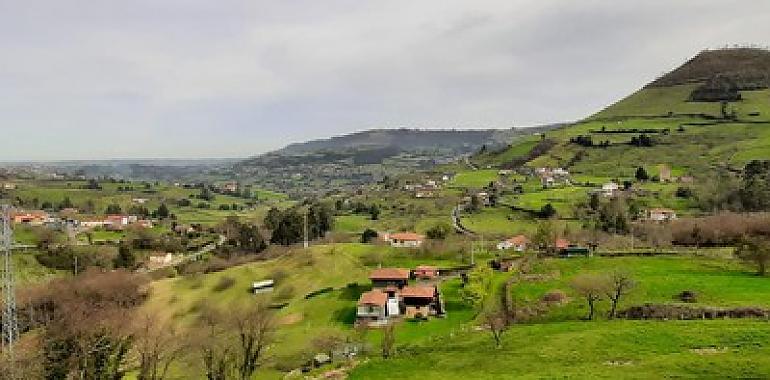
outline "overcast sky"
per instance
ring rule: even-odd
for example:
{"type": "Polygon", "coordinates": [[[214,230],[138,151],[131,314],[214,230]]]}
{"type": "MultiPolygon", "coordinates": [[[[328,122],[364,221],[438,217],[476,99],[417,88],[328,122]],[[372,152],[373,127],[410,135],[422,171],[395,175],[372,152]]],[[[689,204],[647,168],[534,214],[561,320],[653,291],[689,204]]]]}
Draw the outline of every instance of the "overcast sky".
{"type": "Polygon", "coordinates": [[[428,0],[305,0],[244,1],[180,0],[49,0],[0,0],[0,160],[58,159],[246,157],[290,143],[372,128],[502,128],[580,119],[631,92],[705,48],[734,44],[769,44],[770,31],[770,0],[743,0],[739,7],[725,0],[658,1],[428,0]]]}

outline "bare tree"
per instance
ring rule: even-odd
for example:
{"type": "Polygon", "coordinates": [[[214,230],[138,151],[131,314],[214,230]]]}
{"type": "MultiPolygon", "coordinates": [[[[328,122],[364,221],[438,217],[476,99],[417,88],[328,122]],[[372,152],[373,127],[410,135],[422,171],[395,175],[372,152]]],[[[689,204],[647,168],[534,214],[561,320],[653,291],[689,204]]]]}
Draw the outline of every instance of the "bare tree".
{"type": "Polygon", "coordinates": [[[392,356],[394,352],[395,343],[396,339],[395,332],[396,334],[395,327],[394,323],[390,323],[382,329],[381,347],[382,357],[386,359],[392,356]]]}
{"type": "Polygon", "coordinates": [[[166,378],[170,366],[181,357],[185,350],[186,346],[183,342],[182,336],[175,330],[171,324],[159,319],[157,315],[144,314],[137,317],[133,330],[134,348],[139,360],[139,372],[137,376],[139,380],[162,380],[166,378]]]}
{"type": "Polygon", "coordinates": [[[502,343],[502,337],[509,327],[509,319],[507,313],[503,310],[488,310],[483,313],[483,318],[487,328],[488,328],[492,335],[497,348],[501,347],[502,343]]]}
{"type": "Polygon", "coordinates": [[[605,277],[595,274],[582,274],[574,277],[571,282],[571,286],[579,295],[585,299],[588,305],[589,311],[587,318],[589,320],[593,320],[595,312],[595,303],[601,300],[607,289],[607,281],[605,277]]]}
{"type": "Polygon", "coordinates": [[[629,293],[636,285],[636,283],[630,274],[624,271],[616,270],[609,275],[608,280],[606,294],[611,302],[611,307],[608,316],[611,319],[616,316],[617,306],[622,296],[629,293]]]}
{"type": "Polygon", "coordinates": [[[250,307],[234,313],[231,320],[238,339],[239,344],[236,351],[238,358],[238,372],[241,379],[246,380],[251,378],[261,364],[266,347],[273,341],[276,326],[273,315],[266,302],[258,302],[250,307]]]}
{"type": "Polygon", "coordinates": [[[234,373],[235,361],[234,351],[228,335],[228,329],[221,314],[214,310],[208,309],[203,312],[198,322],[199,326],[196,329],[197,333],[193,338],[193,344],[200,353],[204,369],[205,375],[207,380],[224,380],[232,377],[234,373]]]}

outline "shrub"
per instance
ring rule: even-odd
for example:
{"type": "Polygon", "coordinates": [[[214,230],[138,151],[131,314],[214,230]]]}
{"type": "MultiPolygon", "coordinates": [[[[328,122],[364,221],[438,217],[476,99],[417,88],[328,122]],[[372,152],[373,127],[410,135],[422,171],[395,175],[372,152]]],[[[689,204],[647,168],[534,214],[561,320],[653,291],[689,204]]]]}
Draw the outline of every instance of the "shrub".
{"type": "Polygon", "coordinates": [[[220,292],[228,289],[232,287],[236,283],[235,279],[232,278],[227,276],[224,276],[220,278],[218,282],[212,289],[216,292],[220,292]]]}
{"type": "Polygon", "coordinates": [[[361,236],[361,242],[364,243],[369,243],[373,240],[377,238],[378,234],[375,230],[368,228],[364,230],[361,236]]]}
{"type": "Polygon", "coordinates": [[[567,296],[565,292],[561,290],[555,289],[557,290],[552,290],[544,294],[541,299],[543,302],[550,303],[563,303],[567,300],[567,296]]]}
{"type": "Polygon", "coordinates": [[[452,230],[452,227],[447,223],[438,223],[429,229],[426,234],[429,239],[440,240],[444,240],[449,234],[452,230]]]}

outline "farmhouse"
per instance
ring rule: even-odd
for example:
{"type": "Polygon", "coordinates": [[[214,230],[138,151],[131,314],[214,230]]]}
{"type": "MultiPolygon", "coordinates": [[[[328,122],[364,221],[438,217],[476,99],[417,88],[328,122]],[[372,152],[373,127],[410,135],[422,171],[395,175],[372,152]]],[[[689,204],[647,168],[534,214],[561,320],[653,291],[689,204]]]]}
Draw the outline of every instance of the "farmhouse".
{"type": "Polygon", "coordinates": [[[104,221],[104,227],[109,230],[116,231],[121,231],[132,222],[136,222],[137,218],[136,216],[120,215],[108,215],[104,221]]]}
{"type": "MultiPolygon", "coordinates": [[[[432,316],[441,316],[445,314],[437,286],[433,285],[408,285],[410,274],[409,269],[393,268],[383,268],[372,271],[370,277],[374,290],[361,294],[357,306],[357,322],[367,326],[380,326],[387,323],[390,318],[404,315],[409,318],[416,318],[423,319],[432,316]]],[[[420,266],[415,271],[417,278],[426,277],[435,278],[438,272],[436,268],[428,266],[420,266]]]]}
{"type": "Polygon", "coordinates": [[[404,309],[404,315],[408,318],[415,318],[422,319],[431,316],[436,316],[443,313],[440,303],[438,289],[434,286],[426,286],[408,286],[402,289],[401,294],[402,302],[404,309]]]}
{"type": "Polygon", "coordinates": [[[438,269],[434,266],[421,265],[417,266],[413,273],[414,273],[415,278],[423,280],[430,280],[434,279],[438,277],[439,273],[438,269]]]}
{"type": "Polygon", "coordinates": [[[408,269],[398,268],[382,268],[372,271],[369,277],[374,288],[384,288],[393,291],[393,289],[400,289],[407,285],[410,277],[410,272],[408,269]]]}
{"type": "Polygon", "coordinates": [[[396,233],[388,235],[387,239],[392,247],[407,248],[416,248],[421,246],[424,240],[423,236],[415,233],[407,232],[401,233],[396,233]]]}
{"type": "Polygon", "coordinates": [[[357,316],[358,322],[370,326],[383,325],[381,324],[387,323],[387,318],[390,314],[388,312],[388,295],[377,288],[361,295],[357,305],[357,316]]]}
{"type": "Polygon", "coordinates": [[[18,224],[27,224],[37,226],[42,226],[45,222],[49,221],[50,217],[48,213],[44,211],[40,210],[33,210],[35,211],[21,212],[15,213],[12,215],[13,223],[18,224]]]}
{"type": "Polygon", "coordinates": [[[105,219],[100,217],[88,217],[81,219],[80,224],[81,227],[85,228],[89,228],[104,227],[105,225],[105,219]]]}
{"type": "Polygon", "coordinates": [[[677,219],[677,215],[675,211],[670,209],[664,208],[653,208],[648,211],[648,219],[652,221],[660,222],[664,222],[677,219]]]}
{"type": "Polygon", "coordinates": [[[497,244],[497,249],[502,250],[513,249],[518,252],[522,252],[526,250],[528,245],[530,241],[526,236],[522,235],[518,235],[508,239],[501,242],[497,244]]]}

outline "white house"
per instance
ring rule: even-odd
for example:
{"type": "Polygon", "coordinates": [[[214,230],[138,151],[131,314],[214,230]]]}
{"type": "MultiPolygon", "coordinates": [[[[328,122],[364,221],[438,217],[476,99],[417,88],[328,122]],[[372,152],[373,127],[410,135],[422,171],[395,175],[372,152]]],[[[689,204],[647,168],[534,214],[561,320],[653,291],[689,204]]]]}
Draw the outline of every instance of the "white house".
{"type": "Polygon", "coordinates": [[[676,212],[670,209],[662,208],[653,208],[648,211],[648,219],[652,221],[660,222],[664,222],[677,219],[677,216],[676,212]]]}
{"type": "Polygon", "coordinates": [[[518,252],[522,252],[526,250],[529,243],[529,239],[523,235],[519,235],[503,241],[497,244],[497,249],[502,250],[513,249],[518,252]]]}
{"type": "Polygon", "coordinates": [[[401,233],[396,233],[388,235],[386,239],[389,241],[392,247],[407,248],[416,248],[421,246],[424,240],[423,236],[415,233],[407,232],[401,233]]]}
{"type": "Polygon", "coordinates": [[[613,181],[612,181],[602,185],[602,194],[606,197],[612,197],[616,195],[620,188],[618,184],[613,181]]]}

